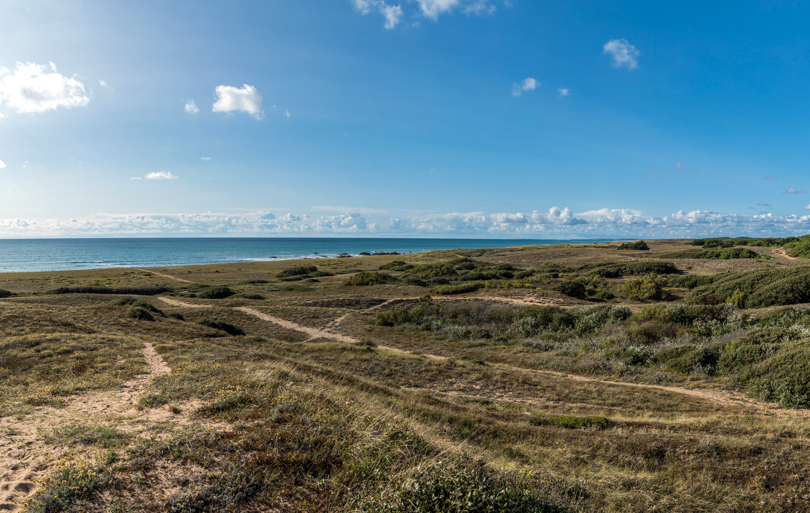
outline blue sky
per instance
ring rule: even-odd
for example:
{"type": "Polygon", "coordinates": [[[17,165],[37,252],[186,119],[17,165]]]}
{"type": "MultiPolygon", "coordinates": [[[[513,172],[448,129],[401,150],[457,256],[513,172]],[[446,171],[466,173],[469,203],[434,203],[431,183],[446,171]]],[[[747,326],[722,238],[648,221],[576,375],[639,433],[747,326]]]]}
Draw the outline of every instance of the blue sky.
{"type": "Polygon", "coordinates": [[[549,238],[799,234],[810,232],[809,164],[810,4],[803,2],[680,2],[444,0],[146,1],[4,0],[0,18],[0,237],[174,235],[282,235],[443,236],[549,238]]]}

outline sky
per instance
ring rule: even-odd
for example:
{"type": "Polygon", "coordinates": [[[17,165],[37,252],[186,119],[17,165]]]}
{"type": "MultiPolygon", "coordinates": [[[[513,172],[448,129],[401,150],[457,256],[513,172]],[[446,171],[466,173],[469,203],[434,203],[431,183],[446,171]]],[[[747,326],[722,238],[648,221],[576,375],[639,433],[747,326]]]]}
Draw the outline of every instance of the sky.
{"type": "Polygon", "coordinates": [[[508,238],[656,238],[722,236],[780,236],[810,233],[810,32],[810,1],[707,2],[470,0],[318,0],[230,1],[2,0],[0,20],[0,237],[215,236],[338,236],[508,238]]]}

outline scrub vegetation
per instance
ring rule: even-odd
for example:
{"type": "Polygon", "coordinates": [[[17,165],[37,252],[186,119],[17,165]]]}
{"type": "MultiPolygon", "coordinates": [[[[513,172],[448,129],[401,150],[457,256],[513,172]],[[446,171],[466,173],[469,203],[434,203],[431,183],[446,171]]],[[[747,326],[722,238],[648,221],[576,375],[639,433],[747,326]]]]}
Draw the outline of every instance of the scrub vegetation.
{"type": "MultiPolygon", "coordinates": [[[[0,289],[10,291],[0,301],[0,432],[4,433],[0,471],[14,485],[0,492],[0,508],[23,511],[124,511],[575,512],[810,511],[810,489],[805,476],[810,446],[810,262],[791,256],[788,247],[737,238],[698,243],[646,241],[647,250],[606,244],[443,251],[412,255],[229,264],[133,271],[125,269],[0,275],[0,289]],[[715,251],[756,252],[759,258],[703,257],[715,251]]],[[[794,250],[805,238],[788,239],[794,250]]]]}

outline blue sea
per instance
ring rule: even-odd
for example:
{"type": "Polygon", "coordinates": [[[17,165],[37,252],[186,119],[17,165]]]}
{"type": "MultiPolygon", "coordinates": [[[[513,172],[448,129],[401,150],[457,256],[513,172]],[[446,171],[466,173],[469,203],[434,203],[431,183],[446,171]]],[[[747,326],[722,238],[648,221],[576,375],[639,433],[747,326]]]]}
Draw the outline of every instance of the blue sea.
{"type": "Polygon", "coordinates": [[[397,252],[403,254],[449,249],[494,248],[516,246],[608,242],[602,240],[433,239],[383,238],[114,238],[99,239],[24,239],[0,240],[0,272],[35,272],[124,267],[152,267],[194,265],[308,258],[329,258],[344,254],[356,256],[363,252],[397,252]]]}

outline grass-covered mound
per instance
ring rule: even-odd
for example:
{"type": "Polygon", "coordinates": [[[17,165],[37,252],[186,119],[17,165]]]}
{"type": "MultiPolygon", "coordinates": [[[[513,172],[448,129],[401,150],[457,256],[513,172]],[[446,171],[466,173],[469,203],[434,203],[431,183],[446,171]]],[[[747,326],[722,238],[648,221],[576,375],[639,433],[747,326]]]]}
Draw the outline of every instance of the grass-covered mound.
{"type": "Polygon", "coordinates": [[[759,254],[747,248],[732,248],[728,249],[691,249],[657,255],[659,258],[672,259],[719,259],[723,260],[728,259],[755,259],[760,257],[759,254]]]}
{"type": "Polygon", "coordinates": [[[671,262],[659,261],[626,261],[622,262],[617,262],[590,264],[578,268],[577,272],[583,275],[598,275],[604,278],[619,278],[627,276],[644,276],[648,274],[653,273],[660,275],[671,274],[675,274],[679,272],[675,265],[671,262]]]}
{"type": "Polygon", "coordinates": [[[389,284],[398,282],[397,278],[386,273],[378,272],[362,272],[354,275],[348,279],[342,284],[345,286],[367,286],[389,284]]]}
{"type": "Polygon", "coordinates": [[[711,284],[695,288],[687,298],[687,302],[710,304],[716,302],[724,302],[738,290],[746,296],[744,307],[749,308],[757,308],[773,306],[789,305],[810,302],[810,268],[789,268],[787,269],[765,269],[729,275],[711,284]]]}

